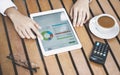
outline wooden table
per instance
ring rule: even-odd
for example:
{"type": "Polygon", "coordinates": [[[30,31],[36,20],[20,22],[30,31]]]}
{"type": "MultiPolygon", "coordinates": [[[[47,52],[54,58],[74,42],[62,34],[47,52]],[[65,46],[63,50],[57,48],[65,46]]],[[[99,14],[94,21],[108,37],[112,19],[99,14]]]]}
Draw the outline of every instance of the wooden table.
{"type": "MultiPolygon", "coordinates": [[[[83,47],[80,49],[72,51],[66,52],[59,54],[54,55],[46,57],[44,56],[43,55],[41,51],[37,40],[33,40],[21,39],[16,32],[11,21],[7,18],[9,17],[3,17],[1,14],[0,17],[0,75],[80,75],[104,75],[108,74],[113,75],[120,75],[120,32],[118,36],[112,39],[108,40],[101,39],[96,37],[90,32],[88,28],[88,23],[90,22],[87,23],[82,27],[75,28],[83,47]],[[107,43],[110,47],[110,48],[105,64],[103,65],[96,64],[92,62],[89,60],[89,56],[91,52],[91,50],[95,41],[99,41],[107,43]],[[20,59],[21,58],[27,61],[29,67],[31,67],[31,62],[37,63],[40,67],[40,69],[38,69],[36,73],[30,70],[28,70],[16,65],[10,60],[6,58],[10,53],[14,56],[16,55],[20,55],[20,59]]],[[[26,15],[28,15],[31,13],[55,9],[64,7],[69,14],[69,12],[71,7],[75,1],[69,0],[13,0],[14,2],[17,6],[20,12],[21,12],[26,15]]],[[[120,24],[120,0],[93,0],[91,4],[90,5],[90,14],[91,18],[99,14],[106,13],[113,15],[116,19],[119,24],[120,24]]]]}

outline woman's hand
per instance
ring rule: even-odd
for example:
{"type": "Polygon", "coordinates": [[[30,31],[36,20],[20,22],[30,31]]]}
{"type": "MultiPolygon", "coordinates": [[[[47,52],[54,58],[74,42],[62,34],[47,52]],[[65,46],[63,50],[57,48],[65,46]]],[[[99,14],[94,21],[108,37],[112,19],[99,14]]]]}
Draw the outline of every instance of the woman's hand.
{"type": "Polygon", "coordinates": [[[40,29],[39,25],[34,21],[28,17],[26,16],[25,16],[18,11],[14,8],[8,8],[5,13],[11,20],[13,22],[15,29],[21,38],[25,38],[30,39],[30,38],[35,39],[36,38],[35,34],[41,38],[42,40],[42,37],[38,29],[40,29]]]}
{"type": "Polygon", "coordinates": [[[82,26],[89,18],[89,0],[77,0],[75,4],[73,5],[71,9],[70,14],[71,19],[73,19],[73,25],[76,26],[82,26]]]}

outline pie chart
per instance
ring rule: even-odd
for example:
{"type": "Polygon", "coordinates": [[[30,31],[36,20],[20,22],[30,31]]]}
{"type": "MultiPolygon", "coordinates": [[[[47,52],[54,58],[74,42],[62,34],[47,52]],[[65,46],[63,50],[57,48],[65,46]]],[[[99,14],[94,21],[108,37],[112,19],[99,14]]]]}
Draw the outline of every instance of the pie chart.
{"type": "Polygon", "coordinates": [[[50,31],[44,31],[40,34],[42,34],[44,40],[51,40],[53,37],[53,33],[50,31]]]}

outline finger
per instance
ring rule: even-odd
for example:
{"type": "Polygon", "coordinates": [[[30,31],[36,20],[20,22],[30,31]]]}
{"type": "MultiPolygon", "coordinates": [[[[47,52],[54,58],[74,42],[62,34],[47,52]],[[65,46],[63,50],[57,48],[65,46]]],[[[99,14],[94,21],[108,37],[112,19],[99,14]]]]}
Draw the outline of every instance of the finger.
{"type": "Polygon", "coordinates": [[[22,38],[26,38],[25,37],[20,30],[16,27],[15,28],[15,29],[20,37],[22,38]]]}
{"type": "Polygon", "coordinates": [[[21,31],[18,31],[18,33],[21,38],[25,38],[25,37],[21,31]]]}
{"type": "Polygon", "coordinates": [[[36,27],[32,27],[32,29],[38,37],[42,38],[41,39],[42,41],[43,37],[42,36],[36,27]]]}
{"type": "Polygon", "coordinates": [[[23,30],[22,28],[22,32],[24,36],[28,39],[30,39],[30,37],[24,28],[23,30]]]}
{"type": "Polygon", "coordinates": [[[83,26],[84,21],[86,16],[86,13],[84,12],[82,12],[82,17],[80,25],[83,26]]]}
{"type": "Polygon", "coordinates": [[[76,25],[77,17],[77,12],[78,11],[74,10],[74,14],[73,23],[74,27],[76,25]]]}
{"type": "Polygon", "coordinates": [[[80,25],[82,16],[82,12],[80,11],[78,16],[77,25],[78,27],[80,25]]]}
{"type": "Polygon", "coordinates": [[[27,28],[26,30],[29,36],[33,39],[37,38],[36,37],[33,33],[30,28],[27,28]]]}
{"type": "Polygon", "coordinates": [[[90,16],[89,12],[86,13],[86,18],[84,22],[85,24],[87,22],[90,16]]]}
{"type": "Polygon", "coordinates": [[[41,29],[40,25],[33,20],[32,21],[36,28],[41,29]]]}
{"type": "Polygon", "coordinates": [[[73,8],[71,8],[70,12],[70,16],[72,20],[73,18],[73,8]]]}

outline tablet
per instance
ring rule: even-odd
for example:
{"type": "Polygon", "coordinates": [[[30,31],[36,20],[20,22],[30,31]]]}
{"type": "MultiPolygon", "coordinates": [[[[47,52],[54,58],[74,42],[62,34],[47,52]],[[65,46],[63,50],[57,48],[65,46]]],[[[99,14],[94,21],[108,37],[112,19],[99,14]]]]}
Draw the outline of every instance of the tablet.
{"type": "Polygon", "coordinates": [[[42,41],[39,37],[38,39],[43,55],[45,55],[46,56],[55,54],[68,51],[77,49],[82,47],[80,42],[72,25],[66,12],[64,8],[59,8],[61,9],[56,9],[42,12],[34,13],[30,15],[31,18],[38,23],[41,27],[42,28],[38,31],[42,34],[43,38],[43,39],[42,41]]]}

